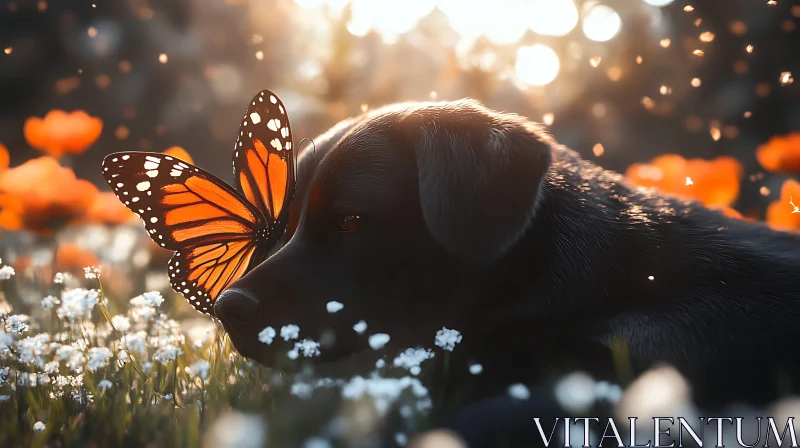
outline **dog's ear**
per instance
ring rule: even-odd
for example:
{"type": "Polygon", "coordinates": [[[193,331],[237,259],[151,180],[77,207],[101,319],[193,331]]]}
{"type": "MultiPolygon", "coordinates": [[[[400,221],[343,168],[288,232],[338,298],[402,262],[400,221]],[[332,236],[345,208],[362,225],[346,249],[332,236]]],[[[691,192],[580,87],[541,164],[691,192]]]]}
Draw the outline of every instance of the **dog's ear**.
{"type": "Polygon", "coordinates": [[[456,102],[431,104],[411,110],[403,120],[405,129],[410,132],[418,169],[420,197],[423,215],[431,234],[445,248],[451,252],[472,260],[492,260],[504,254],[524,233],[532,220],[543,180],[550,166],[551,154],[549,139],[538,126],[516,115],[494,113],[471,99],[456,102]]]}

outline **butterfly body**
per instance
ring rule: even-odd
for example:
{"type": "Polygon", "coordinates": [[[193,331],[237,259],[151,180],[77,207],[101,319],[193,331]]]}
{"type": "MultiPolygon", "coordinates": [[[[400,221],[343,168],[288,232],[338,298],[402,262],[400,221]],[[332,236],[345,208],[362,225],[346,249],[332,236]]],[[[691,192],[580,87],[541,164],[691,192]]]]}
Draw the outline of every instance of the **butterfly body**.
{"type": "Polygon", "coordinates": [[[213,316],[213,302],[228,285],[262,262],[282,238],[288,222],[288,207],[294,195],[295,185],[295,156],[288,119],[283,105],[274,93],[265,90],[253,97],[240,127],[233,154],[234,173],[236,189],[204,170],[168,155],[142,152],[119,152],[108,155],[103,162],[103,175],[119,199],[141,218],[151,239],[162,247],[176,251],[167,266],[172,287],[186,298],[199,311],[213,316]]]}

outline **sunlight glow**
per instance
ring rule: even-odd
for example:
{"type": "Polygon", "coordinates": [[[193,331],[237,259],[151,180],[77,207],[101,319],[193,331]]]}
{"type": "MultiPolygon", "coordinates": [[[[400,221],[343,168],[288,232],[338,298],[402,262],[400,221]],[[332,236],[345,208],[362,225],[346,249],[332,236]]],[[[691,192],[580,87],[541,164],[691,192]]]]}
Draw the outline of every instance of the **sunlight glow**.
{"type": "Polygon", "coordinates": [[[564,36],[574,29],[578,22],[579,18],[578,10],[572,0],[534,0],[530,3],[528,15],[530,29],[539,34],[557,36],[564,36]]]}
{"type": "Polygon", "coordinates": [[[665,6],[673,2],[673,0],[644,0],[646,4],[647,3],[651,5],[658,6],[665,6]]]}
{"type": "Polygon", "coordinates": [[[588,11],[583,20],[583,31],[587,38],[594,41],[603,42],[612,39],[619,31],[621,27],[621,19],[617,12],[607,6],[599,4],[591,5],[587,3],[588,11]]]}
{"type": "Polygon", "coordinates": [[[531,85],[545,85],[553,81],[558,74],[560,67],[560,62],[558,57],[554,50],[547,46],[542,44],[534,44],[536,45],[522,47],[518,49],[515,69],[517,77],[526,84],[531,85]]]}
{"type": "MultiPolygon", "coordinates": [[[[348,31],[357,36],[362,36],[373,30],[379,34],[385,42],[395,42],[398,36],[411,30],[418,22],[422,18],[428,15],[433,9],[435,5],[432,0],[409,0],[401,3],[385,0],[352,0],[351,5],[351,19],[347,26],[348,31]]],[[[339,1],[334,3],[343,3],[339,1]]]]}

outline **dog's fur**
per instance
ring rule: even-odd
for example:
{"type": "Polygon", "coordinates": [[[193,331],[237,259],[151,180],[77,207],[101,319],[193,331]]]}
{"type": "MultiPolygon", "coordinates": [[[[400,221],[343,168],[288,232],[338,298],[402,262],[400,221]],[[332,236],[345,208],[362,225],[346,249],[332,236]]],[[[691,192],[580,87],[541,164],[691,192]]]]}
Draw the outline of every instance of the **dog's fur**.
{"type": "Polygon", "coordinates": [[[362,318],[369,324],[368,333],[390,333],[392,347],[432,346],[434,335],[443,326],[461,331],[464,340],[452,354],[483,363],[484,377],[497,383],[499,392],[511,381],[531,382],[541,375],[544,363],[560,360],[601,375],[612,370],[608,348],[614,340],[625,344],[636,372],[662,360],[675,366],[693,382],[696,398],[712,405],[735,399],[768,399],[774,396],[778,367],[796,373],[800,304],[800,237],[771,230],[762,224],[733,219],[698,204],[634,187],[618,174],[602,169],[555,142],[542,127],[515,115],[493,112],[470,100],[452,102],[400,104],[345,121],[315,141],[316,149],[301,156],[288,244],[233,285],[218,301],[215,309],[240,352],[266,363],[277,349],[258,342],[257,333],[267,325],[298,324],[306,337],[319,338],[323,331],[334,330],[337,343],[323,351],[321,361],[331,361],[368,347],[365,339],[350,328],[362,318]],[[339,231],[339,215],[362,215],[363,225],[350,232],[339,231]],[[342,301],[344,310],[329,315],[326,302],[342,301]],[[258,301],[257,312],[245,303],[258,301]]]}

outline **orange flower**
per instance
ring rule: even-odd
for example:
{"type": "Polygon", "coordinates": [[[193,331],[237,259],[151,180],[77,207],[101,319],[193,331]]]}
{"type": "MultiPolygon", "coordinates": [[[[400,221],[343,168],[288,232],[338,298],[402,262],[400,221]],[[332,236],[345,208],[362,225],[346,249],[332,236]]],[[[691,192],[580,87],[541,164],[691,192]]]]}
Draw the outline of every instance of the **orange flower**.
{"type": "Polygon", "coordinates": [[[16,196],[6,193],[0,192],[0,228],[11,230],[19,230],[22,226],[22,215],[24,206],[21,200],[16,196]]]}
{"type": "Polygon", "coordinates": [[[10,159],[8,151],[6,147],[1,143],[0,144],[0,171],[2,171],[8,168],[10,161],[10,159]]]}
{"type": "Polygon", "coordinates": [[[682,156],[675,154],[666,154],[655,158],[648,164],[632,164],[626,172],[626,176],[637,185],[657,188],[665,192],[684,198],[695,199],[710,207],[720,208],[729,206],[738,198],[739,190],[739,184],[743,171],[741,164],[735,159],[727,156],[719,157],[713,160],[706,160],[698,158],[686,160],[682,156]]]}
{"type": "Polygon", "coordinates": [[[59,110],[50,110],[44,118],[32,117],[28,118],[24,125],[24,134],[29,145],[57,158],[65,154],[80,154],[97,141],[102,131],[103,123],[101,119],[89,116],[86,112],[79,110],[69,113],[59,110]]]}
{"type": "Polygon", "coordinates": [[[800,132],[793,132],[786,135],[773,137],[764,144],[758,147],[756,151],[756,157],[759,162],[767,171],[793,173],[800,172],[800,132]]]}
{"type": "Polygon", "coordinates": [[[67,272],[83,274],[83,267],[100,265],[95,253],[82,249],[76,245],[71,243],[64,243],[59,246],[56,252],[55,261],[55,267],[58,272],[67,272]]]}
{"type": "Polygon", "coordinates": [[[92,204],[89,208],[86,217],[89,222],[97,223],[118,224],[125,224],[137,216],[131,211],[118,199],[114,193],[110,192],[103,192],[96,195],[92,204]]]}
{"type": "Polygon", "coordinates": [[[171,156],[181,160],[188,163],[193,164],[193,160],[186,150],[179,146],[173,146],[163,151],[163,153],[171,156]]]}
{"type": "Polygon", "coordinates": [[[800,204],[800,182],[788,178],[783,184],[779,200],[770,204],[767,209],[766,219],[768,224],[776,230],[795,231],[800,231],[800,207],[795,204],[800,204]]]}
{"type": "MultiPolygon", "coordinates": [[[[71,169],[62,167],[55,158],[44,156],[39,158],[32,159],[17,167],[9,169],[0,173],[0,191],[6,195],[6,201],[13,203],[22,227],[33,232],[48,234],[54,229],[84,216],[99,192],[93,184],[85,180],[77,179],[71,169]]],[[[0,219],[0,225],[5,224],[0,219]]]]}

